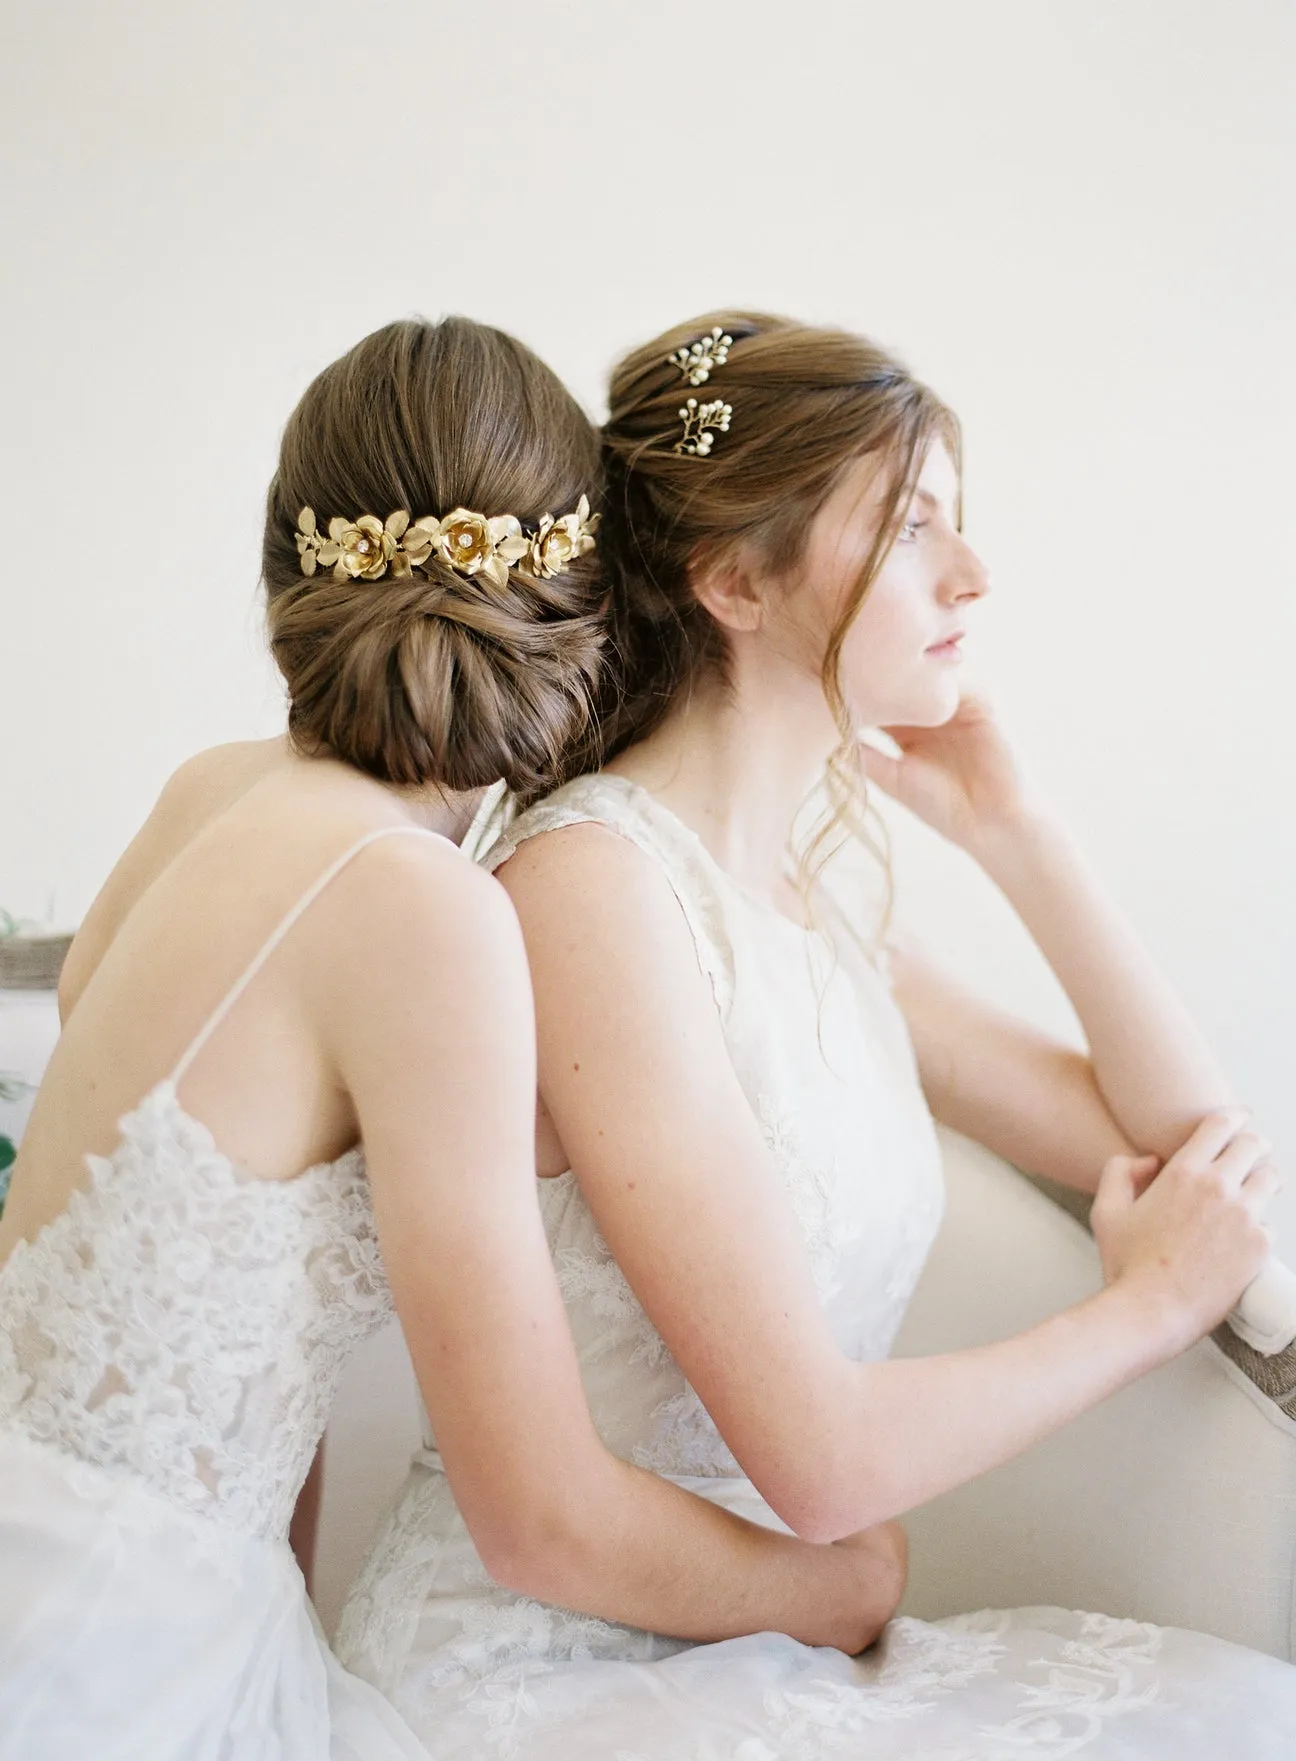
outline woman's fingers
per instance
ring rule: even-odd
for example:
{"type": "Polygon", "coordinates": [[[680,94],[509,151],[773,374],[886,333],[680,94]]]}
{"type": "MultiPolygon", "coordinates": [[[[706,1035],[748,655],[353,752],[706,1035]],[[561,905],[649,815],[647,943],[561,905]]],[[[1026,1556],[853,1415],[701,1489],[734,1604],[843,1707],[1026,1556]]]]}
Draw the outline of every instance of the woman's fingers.
{"type": "Polygon", "coordinates": [[[1231,1190],[1239,1190],[1248,1177],[1272,1159],[1272,1145],[1254,1131],[1242,1130],[1230,1141],[1211,1164],[1210,1171],[1231,1190]]]}
{"type": "MultiPolygon", "coordinates": [[[[1282,1189],[1283,1183],[1272,1160],[1264,1160],[1254,1167],[1243,1180],[1240,1187],[1240,1193],[1252,1216],[1258,1220],[1263,1217],[1273,1199],[1282,1189]]],[[[1272,1242],[1272,1232],[1266,1228],[1266,1232],[1272,1242]]]]}
{"type": "Polygon", "coordinates": [[[1160,1158],[1152,1153],[1136,1159],[1132,1177],[1135,1198],[1141,1197],[1148,1189],[1158,1174],[1162,1166],[1160,1158]]]}
{"type": "Polygon", "coordinates": [[[1206,1115],[1181,1147],[1170,1160],[1168,1166],[1176,1165],[1188,1172],[1205,1172],[1220,1156],[1236,1136],[1248,1126],[1250,1116],[1244,1108],[1226,1108],[1206,1115]]]}
{"type": "Polygon", "coordinates": [[[1095,1194],[1094,1209],[1103,1216],[1129,1207],[1150,1181],[1159,1162],[1154,1155],[1135,1157],[1119,1155],[1110,1159],[1105,1165],[1095,1194]]]}

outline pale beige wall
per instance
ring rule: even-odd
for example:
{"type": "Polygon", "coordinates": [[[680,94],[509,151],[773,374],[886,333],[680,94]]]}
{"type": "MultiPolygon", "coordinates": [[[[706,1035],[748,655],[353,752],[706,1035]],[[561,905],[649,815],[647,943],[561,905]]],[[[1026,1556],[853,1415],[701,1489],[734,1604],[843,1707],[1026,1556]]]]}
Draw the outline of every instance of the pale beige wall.
{"type": "MultiPolygon", "coordinates": [[[[311,373],[365,331],[400,312],[459,309],[518,330],[597,404],[603,369],[623,345],[712,302],[749,302],[870,329],[897,346],[959,406],[968,427],[968,527],[995,571],[979,662],[1047,779],[1295,1165],[1296,745],[1289,725],[1296,597],[1291,489],[1295,10],[1284,0],[916,0],[621,6],[529,0],[227,0],[219,7],[69,3],[16,13],[7,38],[2,319],[4,567],[0,579],[0,904],[75,919],[172,765],[197,746],[278,726],[278,696],[259,654],[255,591],[259,508],[281,422],[311,373]]],[[[922,837],[903,836],[900,869],[916,914],[969,972],[1046,1017],[1059,1007],[984,887],[922,837]]],[[[1284,1198],[1284,1239],[1296,1255],[1296,1190],[1284,1198]]]]}

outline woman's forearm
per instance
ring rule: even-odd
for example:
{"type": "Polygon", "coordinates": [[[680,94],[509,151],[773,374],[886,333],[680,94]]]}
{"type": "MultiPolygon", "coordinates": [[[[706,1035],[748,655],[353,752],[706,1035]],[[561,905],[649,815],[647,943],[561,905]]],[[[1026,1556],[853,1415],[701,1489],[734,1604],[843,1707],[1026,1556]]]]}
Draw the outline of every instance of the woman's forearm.
{"type": "Polygon", "coordinates": [[[1114,1119],[1133,1144],[1165,1158],[1180,1146],[1204,1114],[1234,1102],[1232,1086],[1185,1008],[1114,902],[1108,897],[1065,828],[1050,816],[1035,814],[1008,828],[997,828],[969,849],[1012,904],[1066,991],[1086,1035],[1096,1082],[1114,1119]]]}
{"type": "Polygon", "coordinates": [[[909,1510],[1008,1461],[1159,1365],[1189,1342],[1187,1331],[1177,1335],[1135,1294],[1110,1286],[1090,1299],[1046,1319],[1031,1330],[994,1344],[926,1358],[893,1360],[867,1367],[864,1405],[869,1430],[888,1435],[886,1450],[874,1450],[876,1503],[850,1514],[849,1520],[877,1521],[909,1510]]]}
{"type": "Polygon", "coordinates": [[[555,1500],[542,1527],[515,1542],[507,1560],[492,1565],[493,1574],[519,1592],[604,1619],[697,1642],[711,1642],[762,1631],[782,1632],[806,1644],[829,1646],[853,1654],[873,1643],[899,1603],[905,1583],[906,1546],[900,1525],[889,1522],[839,1545],[818,1545],[748,1521],[657,1476],[608,1455],[595,1473],[567,1483],[575,1495],[555,1500]]]}
{"type": "Polygon", "coordinates": [[[1017,1336],[990,1345],[927,1357],[850,1366],[850,1377],[835,1405],[840,1417],[820,1429],[820,1474],[792,1477],[785,1490],[769,1477],[767,1494],[796,1531],[820,1540],[897,1517],[1011,1460],[1185,1348],[1194,1329],[1173,1323],[1157,1304],[1121,1287],[1112,1286],[1017,1336]]]}

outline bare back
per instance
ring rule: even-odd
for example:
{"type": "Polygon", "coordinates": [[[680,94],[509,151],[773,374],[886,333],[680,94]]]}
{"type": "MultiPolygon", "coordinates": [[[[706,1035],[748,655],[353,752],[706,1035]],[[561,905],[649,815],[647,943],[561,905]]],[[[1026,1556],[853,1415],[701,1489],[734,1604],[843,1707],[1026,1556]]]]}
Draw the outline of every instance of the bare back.
{"type": "MultiPolygon", "coordinates": [[[[300,759],[279,739],[205,751],[180,770],[98,896],[70,952],[59,997],[65,1024],[21,1146],[0,1235],[0,1265],[18,1239],[29,1239],[65,1208],[72,1192],[84,1184],[86,1154],[106,1154],[117,1140],[117,1122],[168,1074],[286,913],[345,847],[373,829],[412,823],[393,793],[338,764],[300,759]]],[[[342,1154],[358,1137],[355,1111],[328,1050],[328,942],[364,909],[365,878],[343,874],[257,976],[184,1077],[183,1102],[236,1164],[256,1178],[283,1179],[342,1154]]]]}

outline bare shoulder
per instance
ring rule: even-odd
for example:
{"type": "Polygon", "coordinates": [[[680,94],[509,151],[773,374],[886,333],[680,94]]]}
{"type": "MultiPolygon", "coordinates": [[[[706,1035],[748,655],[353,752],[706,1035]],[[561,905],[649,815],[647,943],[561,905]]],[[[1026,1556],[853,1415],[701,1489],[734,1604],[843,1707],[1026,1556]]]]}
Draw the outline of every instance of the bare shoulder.
{"type": "Polygon", "coordinates": [[[380,1119],[410,1119],[430,1105],[445,1106],[447,1082],[460,1098],[487,1078],[503,1084],[515,1074],[534,1101],[534,1006],[526,950],[516,912],[502,887],[452,845],[431,837],[391,836],[377,839],[347,867],[321,901],[325,908],[312,922],[302,976],[344,1081],[358,1102],[367,1139],[380,1119]],[[411,1072],[419,1072],[416,1098],[409,1093],[411,1072]]]}
{"type": "Polygon", "coordinates": [[[249,788],[285,764],[286,748],[282,739],[227,743],[201,751],[183,762],[169,777],[160,794],[152,819],[192,834],[242,796],[249,788]]]}
{"type": "Polygon", "coordinates": [[[60,978],[59,997],[61,1016],[66,1020],[124,922],[142,896],[186,846],[212,821],[257,781],[284,762],[284,742],[269,740],[231,744],[206,750],[185,761],[168,779],[147,819],[118,860],[89,909],[71,947],[60,978]]]}
{"type": "Polygon", "coordinates": [[[265,777],[284,766],[286,753],[282,740],[269,740],[231,743],[201,751],[183,762],[167,779],[150,814],[113,874],[113,892],[128,909],[127,891],[136,897],[190,841],[265,777]]]}
{"type": "MultiPolygon", "coordinates": [[[[452,905],[464,915],[462,921],[498,922],[502,918],[513,920],[513,909],[498,882],[449,840],[412,826],[390,826],[390,830],[407,834],[377,837],[352,867],[355,885],[394,912],[436,918],[446,929],[450,926],[442,907],[452,905]]],[[[357,836],[389,828],[357,826],[357,836]]]]}
{"type": "Polygon", "coordinates": [[[507,893],[494,879],[445,839],[422,834],[377,838],[349,867],[336,891],[331,915],[351,929],[337,938],[340,963],[379,961],[407,977],[417,970],[434,969],[444,983],[445,975],[472,969],[483,973],[525,963],[517,915],[507,893]]]}
{"type": "Polygon", "coordinates": [[[662,1021],[714,1013],[715,1001],[708,961],[670,875],[660,859],[620,831],[600,822],[584,821],[534,834],[495,871],[516,909],[522,927],[537,995],[551,1007],[599,1012],[633,994],[645,1015],[651,1011],[662,1021]]]}
{"type": "Polygon", "coordinates": [[[523,839],[494,872],[523,917],[555,903],[574,913],[590,910],[633,918],[672,907],[671,886],[660,864],[626,835],[602,822],[588,820],[531,834],[523,839]]]}

